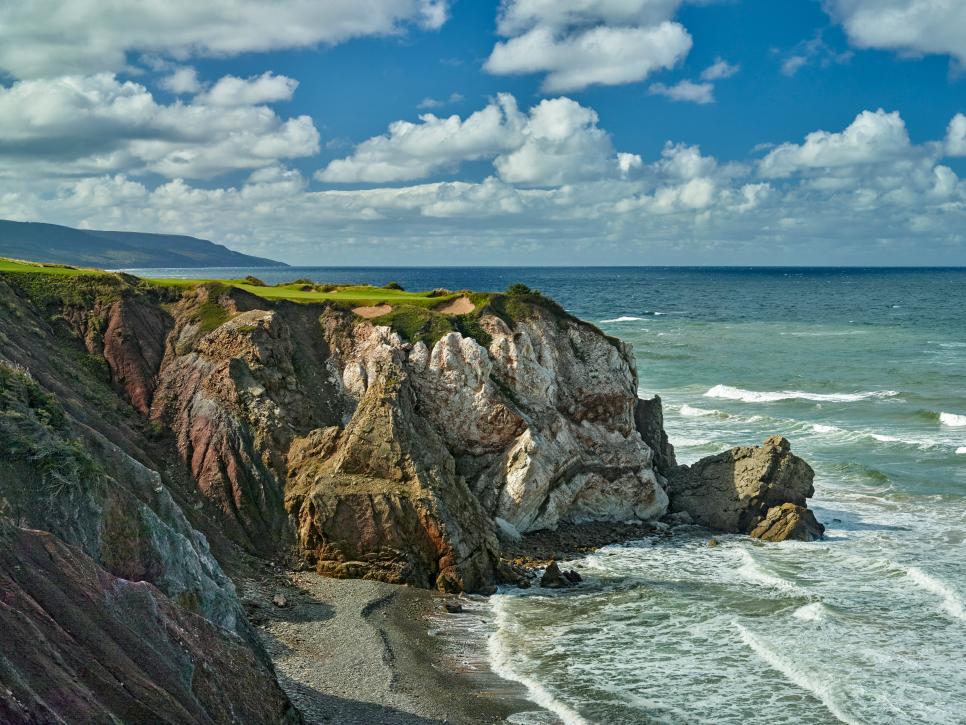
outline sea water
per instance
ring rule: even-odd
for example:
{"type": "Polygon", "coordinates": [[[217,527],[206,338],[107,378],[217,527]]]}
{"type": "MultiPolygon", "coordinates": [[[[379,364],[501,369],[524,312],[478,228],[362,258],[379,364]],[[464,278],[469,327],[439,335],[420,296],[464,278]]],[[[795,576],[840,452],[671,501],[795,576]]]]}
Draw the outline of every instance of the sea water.
{"type": "Polygon", "coordinates": [[[501,289],[518,280],[552,295],[572,313],[633,344],[642,394],[661,394],[670,438],[682,463],[781,433],[816,470],[816,494],[810,505],[828,530],[822,542],[765,544],[743,536],[716,536],[719,546],[709,547],[707,531],[678,527],[670,539],[609,547],[575,563],[586,583],[566,592],[503,593],[492,598],[493,626],[487,646],[496,671],[527,686],[533,699],[568,723],[966,723],[966,270],[718,269],[591,268],[587,269],[338,269],[248,270],[271,283],[304,276],[327,282],[402,283],[406,288],[501,289]]]}

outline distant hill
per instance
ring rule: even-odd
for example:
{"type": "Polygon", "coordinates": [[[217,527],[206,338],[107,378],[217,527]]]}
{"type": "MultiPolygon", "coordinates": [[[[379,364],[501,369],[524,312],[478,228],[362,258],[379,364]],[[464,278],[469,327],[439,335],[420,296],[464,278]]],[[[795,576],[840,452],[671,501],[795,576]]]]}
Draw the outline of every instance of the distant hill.
{"type": "Polygon", "coordinates": [[[211,267],[258,267],[287,266],[280,262],[243,254],[206,240],[187,236],[128,232],[84,230],[51,224],[0,220],[0,256],[42,262],[51,262],[108,269],[173,267],[182,268],[211,267]]]}

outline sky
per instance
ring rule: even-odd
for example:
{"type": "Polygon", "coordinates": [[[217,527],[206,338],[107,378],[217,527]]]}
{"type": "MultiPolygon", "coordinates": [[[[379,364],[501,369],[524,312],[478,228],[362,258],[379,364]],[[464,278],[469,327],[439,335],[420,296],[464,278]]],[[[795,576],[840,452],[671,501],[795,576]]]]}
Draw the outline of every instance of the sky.
{"type": "Polygon", "coordinates": [[[111,0],[0,0],[0,218],[94,228],[190,234],[297,265],[965,265],[966,257],[966,2],[955,0],[211,0],[111,0]]]}

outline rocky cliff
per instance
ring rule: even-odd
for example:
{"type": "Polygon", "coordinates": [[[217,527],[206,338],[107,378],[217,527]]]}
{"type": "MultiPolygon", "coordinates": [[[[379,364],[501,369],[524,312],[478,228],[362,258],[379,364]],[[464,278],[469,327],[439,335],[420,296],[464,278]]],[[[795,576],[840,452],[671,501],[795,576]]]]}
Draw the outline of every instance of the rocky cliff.
{"type": "Polygon", "coordinates": [[[296,303],[221,283],[159,286],[122,275],[11,274],[0,278],[0,518],[9,548],[0,565],[5,627],[41,643],[32,657],[0,659],[0,680],[17,703],[8,720],[44,719],[47,707],[74,707],[69,682],[84,680],[90,719],[133,718],[141,707],[164,707],[180,714],[171,721],[297,721],[238,602],[233,581],[264,560],[331,576],[375,579],[449,591],[485,591],[519,576],[501,557],[501,543],[531,532],[591,522],[649,522],[667,513],[669,480],[674,511],[690,511],[701,524],[778,538],[800,530],[801,511],[780,509],[781,504],[804,505],[804,496],[783,486],[787,447],[767,460],[756,491],[737,490],[733,473],[758,461],[757,453],[679,468],[664,430],[660,399],[641,402],[631,350],[537,293],[471,294],[355,308],[338,302],[296,303]],[[126,693],[103,694],[113,671],[129,667],[137,674],[126,693]],[[52,667],[50,693],[37,691],[30,672],[52,667]],[[180,648],[161,668],[131,638],[158,653],[180,648]],[[113,630],[125,616],[152,622],[120,635],[113,630]],[[71,637],[77,627],[106,632],[104,637],[71,637]],[[92,675],[75,664],[85,656],[98,667],[92,675]],[[236,699],[246,716],[225,709],[236,699]],[[702,504],[719,512],[701,518],[702,504]],[[151,680],[158,689],[137,691],[151,680]]]}

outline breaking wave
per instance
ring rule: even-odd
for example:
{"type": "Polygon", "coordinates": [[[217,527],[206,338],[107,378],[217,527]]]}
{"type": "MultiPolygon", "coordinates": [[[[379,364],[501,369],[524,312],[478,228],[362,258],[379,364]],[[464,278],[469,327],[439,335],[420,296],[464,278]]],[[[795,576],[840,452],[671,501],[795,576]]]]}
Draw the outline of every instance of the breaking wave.
{"type": "Polygon", "coordinates": [[[812,672],[807,672],[791,661],[787,659],[778,652],[770,648],[761,640],[740,624],[734,623],[742,640],[751,650],[771,667],[780,673],[790,682],[814,695],[828,710],[835,717],[844,723],[852,723],[857,722],[845,712],[834,696],[830,682],[817,680],[812,672]]]}
{"type": "Polygon", "coordinates": [[[939,416],[939,421],[941,425],[952,427],[962,427],[966,426],[966,415],[962,415],[944,412],[941,412],[939,416]]]}
{"type": "MultiPolygon", "coordinates": [[[[796,399],[820,402],[854,402],[871,399],[882,399],[896,396],[899,392],[893,391],[877,391],[854,393],[812,393],[800,391],[753,391],[725,385],[716,385],[708,390],[704,395],[708,397],[733,400],[752,403],[765,402],[773,402],[796,399]]],[[[966,425],[965,417],[963,425],[966,425]]]]}

